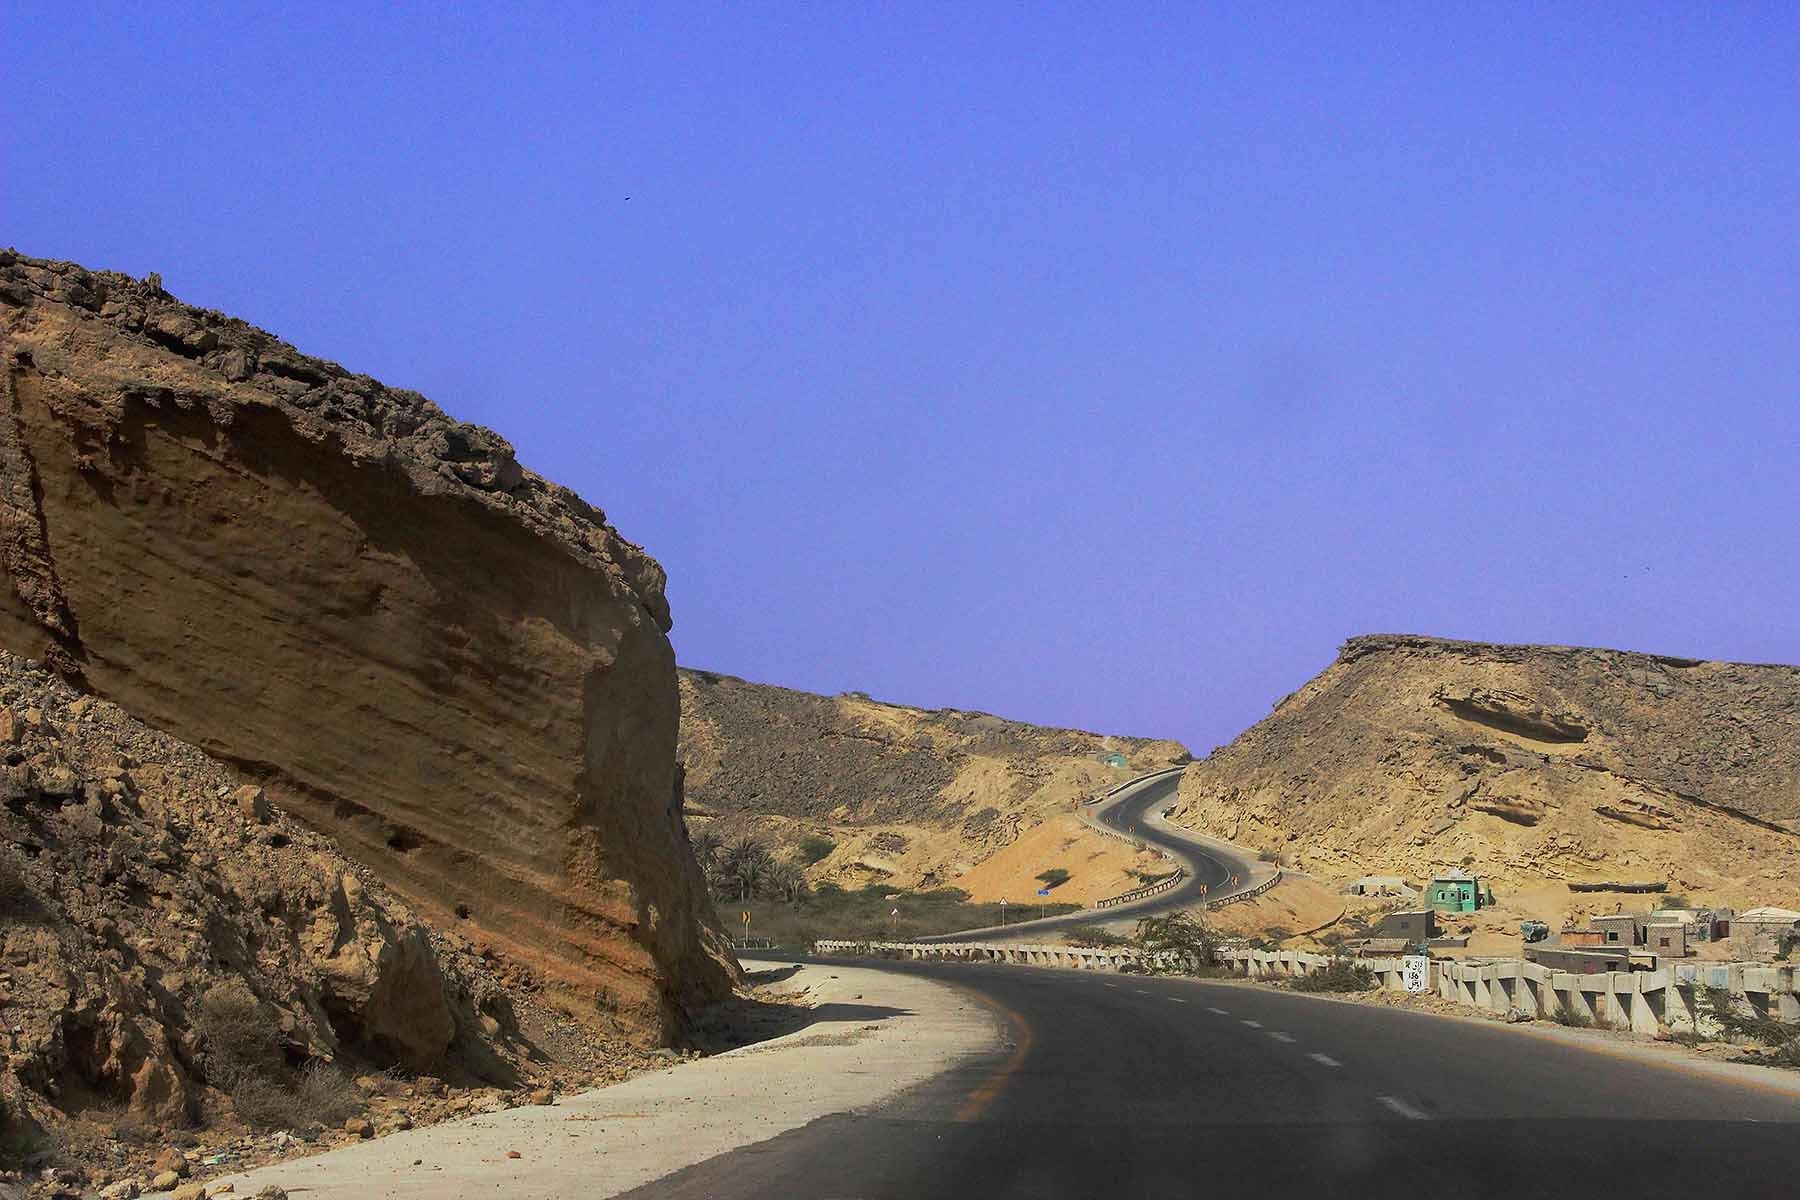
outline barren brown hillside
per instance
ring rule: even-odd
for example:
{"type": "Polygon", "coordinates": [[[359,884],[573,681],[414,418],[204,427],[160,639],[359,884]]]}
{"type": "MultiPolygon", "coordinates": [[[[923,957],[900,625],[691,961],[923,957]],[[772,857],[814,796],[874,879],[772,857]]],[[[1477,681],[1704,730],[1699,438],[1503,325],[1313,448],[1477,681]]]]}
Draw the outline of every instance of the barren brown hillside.
{"type": "MultiPolygon", "coordinates": [[[[790,851],[807,838],[829,839],[834,849],[808,870],[811,877],[852,886],[877,880],[908,888],[954,884],[961,875],[1048,818],[1069,811],[1079,799],[1143,772],[1184,760],[1188,752],[1179,743],[1032,726],[981,713],[949,709],[925,710],[873,701],[859,694],[826,696],[754,683],[708,672],[682,669],[681,754],[691,821],[730,834],[749,832],[790,851]],[[1124,765],[1108,765],[1109,755],[1122,756],[1124,765]]],[[[1112,882],[1125,877],[1113,845],[1103,868],[1112,882]]],[[[998,879],[982,880],[981,894],[1011,895],[998,879]]],[[[1079,846],[1082,861],[1108,844],[1096,836],[1099,847],[1079,846]]]]}
{"type": "Polygon", "coordinates": [[[1708,662],[1599,649],[1479,644],[1410,636],[1352,638],[1327,670],[1281,702],[1272,715],[1185,772],[1176,819],[1215,835],[1278,852],[1307,870],[1339,880],[1370,872],[1424,877],[1436,868],[1465,864],[1491,878],[1522,888],[1554,881],[1664,881],[1670,890],[1717,902],[1800,903],[1800,668],[1708,662]]]}

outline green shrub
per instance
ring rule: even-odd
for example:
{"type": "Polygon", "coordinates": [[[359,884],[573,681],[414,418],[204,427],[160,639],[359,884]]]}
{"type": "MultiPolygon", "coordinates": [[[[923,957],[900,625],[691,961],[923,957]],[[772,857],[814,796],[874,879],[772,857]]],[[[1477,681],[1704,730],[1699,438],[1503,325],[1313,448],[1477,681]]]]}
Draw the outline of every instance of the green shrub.
{"type": "Polygon", "coordinates": [[[1271,849],[1265,849],[1258,852],[1257,856],[1260,861],[1277,865],[1283,865],[1282,855],[1279,851],[1271,849]]]}
{"type": "Polygon", "coordinates": [[[1172,953],[1187,956],[1198,968],[1208,968],[1216,965],[1217,935],[1205,922],[1184,911],[1166,915],[1140,918],[1132,943],[1148,954],[1172,953]]]}
{"type": "Polygon", "coordinates": [[[1785,1050],[1800,1042],[1800,1023],[1791,1023],[1742,1009],[1734,1002],[1730,992],[1722,988],[1696,989],[1696,1006],[1703,1018],[1709,1015],[1726,1037],[1748,1040],[1785,1050]]]}
{"type": "Polygon", "coordinates": [[[1052,868],[1038,874],[1035,878],[1045,884],[1047,888],[1055,888],[1068,881],[1070,874],[1067,870],[1060,868],[1052,868]]]}
{"type": "Polygon", "coordinates": [[[1310,992],[1346,992],[1371,990],[1377,986],[1373,973],[1368,967],[1347,957],[1339,956],[1334,958],[1324,967],[1294,979],[1290,985],[1295,991],[1310,992]]]}

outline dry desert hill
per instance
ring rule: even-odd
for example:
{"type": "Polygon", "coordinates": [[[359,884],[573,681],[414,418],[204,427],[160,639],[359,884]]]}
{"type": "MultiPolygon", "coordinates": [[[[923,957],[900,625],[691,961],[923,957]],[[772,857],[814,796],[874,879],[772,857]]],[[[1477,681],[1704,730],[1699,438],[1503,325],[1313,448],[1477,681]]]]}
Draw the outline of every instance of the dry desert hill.
{"type": "Polygon", "coordinates": [[[1325,671],[1277,704],[1271,715],[1185,772],[1175,819],[1207,833],[1278,855],[1292,865],[1337,883],[1366,874],[1397,874],[1421,881],[1436,870],[1464,866],[1505,890],[1566,892],[1568,883],[1661,882],[1672,893],[1711,903],[1800,905],[1800,667],[1703,661],[1602,649],[1471,643],[1422,636],[1353,637],[1325,671]]]}
{"type": "Polygon", "coordinates": [[[1187,749],[1175,742],[1034,726],[978,712],[887,704],[857,693],[829,696],[755,683],[711,672],[682,669],[680,751],[690,827],[723,838],[754,836],[782,853],[808,861],[808,879],[851,887],[880,882],[902,889],[960,886],[978,899],[1029,899],[1036,890],[1033,874],[1050,864],[1072,870],[1071,881],[1057,889],[1057,898],[1081,903],[1131,887],[1131,848],[1088,834],[1073,813],[1080,801],[1135,775],[1188,760],[1187,749]]]}

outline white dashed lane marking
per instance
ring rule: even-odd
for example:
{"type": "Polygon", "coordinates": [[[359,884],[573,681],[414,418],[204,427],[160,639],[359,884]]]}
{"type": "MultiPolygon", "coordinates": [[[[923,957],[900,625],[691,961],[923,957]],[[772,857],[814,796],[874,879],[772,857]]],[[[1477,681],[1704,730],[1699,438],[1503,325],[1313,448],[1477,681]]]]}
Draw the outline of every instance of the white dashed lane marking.
{"type": "Polygon", "coordinates": [[[1207,1006],[1207,1011],[1219,1015],[1229,1015],[1229,1011],[1218,1007],[1211,1006],[1207,1006]]]}
{"type": "Polygon", "coordinates": [[[1283,1032],[1276,1031],[1272,1031],[1268,1034],[1272,1039],[1286,1043],[1293,1043],[1295,1039],[1283,1032]]]}
{"type": "Polygon", "coordinates": [[[1375,1098],[1392,1111],[1410,1120],[1428,1120],[1427,1114],[1413,1106],[1393,1096],[1387,1095],[1379,1095],[1375,1098]]]}
{"type": "Polygon", "coordinates": [[[1257,1021],[1248,1019],[1244,1019],[1240,1022],[1247,1027],[1258,1029],[1262,1028],[1261,1023],[1257,1021]]]}
{"type": "Polygon", "coordinates": [[[1172,1002],[1179,1003],[1187,1003],[1184,999],[1177,997],[1168,997],[1172,1002]]]}
{"type": "Polygon", "coordinates": [[[1314,1052],[1307,1055],[1310,1059],[1324,1066],[1335,1068],[1342,1066],[1341,1062],[1323,1053],[1314,1052]]]}

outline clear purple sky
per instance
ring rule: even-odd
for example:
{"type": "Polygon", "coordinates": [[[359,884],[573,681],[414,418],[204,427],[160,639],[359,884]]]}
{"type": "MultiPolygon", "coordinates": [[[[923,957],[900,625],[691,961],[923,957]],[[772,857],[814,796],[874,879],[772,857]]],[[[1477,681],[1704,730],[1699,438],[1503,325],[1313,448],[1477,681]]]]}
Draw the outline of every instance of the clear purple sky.
{"type": "Polygon", "coordinates": [[[163,279],[181,299],[230,312],[505,433],[530,467],[579,489],[667,566],[681,661],[762,681],[1185,740],[1199,752],[1228,739],[1328,662],[1343,637],[1368,630],[1586,644],[1762,661],[1800,662],[1800,20],[1790,4],[1495,7],[1242,5],[1222,13],[1084,5],[592,6],[361,18],[355,6],[295,6],[286,16],[138,3],[88,19],[47,4],[13,12],[0,97],[0,243],[163,279]]]}

